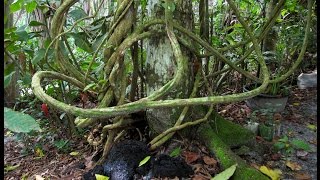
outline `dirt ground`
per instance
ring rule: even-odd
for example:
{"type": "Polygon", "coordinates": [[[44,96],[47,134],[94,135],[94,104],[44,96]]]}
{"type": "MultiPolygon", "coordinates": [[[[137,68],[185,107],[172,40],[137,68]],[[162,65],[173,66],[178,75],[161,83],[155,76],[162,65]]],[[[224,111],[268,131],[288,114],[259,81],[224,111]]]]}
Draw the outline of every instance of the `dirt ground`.
{"type": "MultiPolygon", "coordinates": [[[[4,179],[8,180],[17,179],[39,179],[43,178],[58,179],[81,179],[82,175],[92,167],[92,156],[94,149],[86,143],[85,139],[74,139],[69,141],[69,148],[72,149],[65,153],[52,145],[56,135],[52,134],[44,135],[36,138],[20,141],[5,130],[4,147],[4,154],[5,174],[4,179]],[[37,146],[38,142],[42,142],[41,146],[37,146]],[[29,149],[27,147],[33,147],[32,151],[29,149]]],[[[248,162],[252,166],[258,168],[263,165],[271,169],[279,169],[282,173],[281,179],[317,179],[317,136],[316,129],[311,128],[310,124],[317,126],[317,88],[302,90],[294,88],[289,98],[285,111],[281,113],[281,136],[285,135],[290,138],[295,138],[303,140],[309,144],[311,148],[311,152],[297,151],[289,154],[277,153],[269,151],[251,152],[240,156],[248,162]]],[[[181,146],[181,157],[185,159],[193,168],[195,172],[193,179],[199,180],[204,179],[210,179],[210,174],[215,174],[220,171],[219,164],[215,157],[210,154],[206,148],[197,142],[187,142],[183,140],[179,141],[172,141],[169,146],[161,148],[159,152],[167,152],[174,147],[181,146]]],[[[220,112],[223,116],[236,123],[243,124],[250,113],[244,102],[226,105],[221,107],[220,112]]],[[[270,147],[270,143],[264,142],[261,138],[257,137],[257,141],[270,147]]]]}

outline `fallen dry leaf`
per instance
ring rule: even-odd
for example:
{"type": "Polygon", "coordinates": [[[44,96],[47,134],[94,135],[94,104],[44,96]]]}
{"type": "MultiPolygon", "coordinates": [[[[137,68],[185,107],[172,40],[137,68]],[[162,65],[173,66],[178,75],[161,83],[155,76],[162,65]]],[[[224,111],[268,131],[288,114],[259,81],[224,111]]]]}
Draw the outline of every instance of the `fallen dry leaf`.
{"type": "Polygon", "coordinates": [[[279,113],[275,113],[273,117],[274,120],[277,121],[281,121],[283,119],[281,114],[279,113]]]}
{"type": "Polygon", "coordinates": [[[298,180],[311,180],[311,176],[309,174],[303,173],[295,173],[295,179],[298,180]]]}
{"type": "Polygon", "coordinates": [[[209,178],[203,175],[194,175],[192,178],[192,180],[206,180],[209,178]]]}
{"type": "Polygon", "coordinates": [[[197,173],[202,172],[203,168],[203,164],[196,164],[191,166],[193,167],[195,173],[197,173]]]}
{"type": "Polygon", "coordinates": [[[286,166],[288,166],[291,170],[296,171],[303,169],[302,168],[297,162],[288,161],[286,162],[286,166]]]}
{"type": "Polygon", "coordinates": [[[312,124],[307,124],[307,128],[309,128],[311,130],[316,132],[317,128],[317,126],[312,124]]]}
{"type": "Polygon", "coordinates": [[[203,152],[205,154],[209,154],[209,153],[206,148],[205,146],[201,146],[200,150],[201,148],[201,152],[203,152]]]}
{"type": "Polygon", "coordinates": [[[253,163],[249,164],[256,169],[259,170],[260,169],[260,165],[253,163]]]}
{"type": "Polygon", "coordinates": [[[293,137],[294,136],[294,132],[292,131],[288,131],[287,133],[288,137],[293,137]]]}
{"type": "Polygon", "coordinates": [[[44,178],[39,175],[35,175],[35,179],[38,180],[45,180],[45,178],[44,178]]]}
{"type": "Polygon", "coordinates": [[[280,170],[276,169],[273,170],[268,168],[269,167],[263,166],[261,166],[259,170],[263,173],[270,177],[272,180],[280,180],[280,177],[282,173],[280,170]]]}
{"type": "Polygon", "coordinates": [[[317,145],[317,139],[313,139],[309,141],[308,142],[312,144],[317,145]]]}
{"type": "Polygon", "coordinates": [[[210,165],[214,166],[218,163],[217,162],[215,159],[208,156],[204,156],[203,159],[204,162],[208,165],[210,165]]]}
{"type": "Polygon", "coordinates": [[[201,156],[197,153],[188,151],[184,151],[182,155],[185,157],[186,164],[187,163],[189,164],[199,159],[200,157],[201,156]]]}
{"type": "Polygon", "coordinates": [[[281,156],[281,154],[280,153],[276,153],[271,155],[271,159],[274,161],[280,160],[281,156]]]}
{"type": "Polygon", "coordinates": [[[308,155],[308,152],[303,150],[297,150],[297,154],[296,152],[297,157],[304,157],[308,155]]]}

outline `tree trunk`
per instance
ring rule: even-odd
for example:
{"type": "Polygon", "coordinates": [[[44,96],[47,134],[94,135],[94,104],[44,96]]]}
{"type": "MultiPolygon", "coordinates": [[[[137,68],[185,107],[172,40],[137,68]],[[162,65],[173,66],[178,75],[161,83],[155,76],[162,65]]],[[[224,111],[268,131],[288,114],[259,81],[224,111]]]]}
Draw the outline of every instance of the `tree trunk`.
{"type": "MultiPolygon", "coordinates": [[[[147,96],[148,96],[160,88],[170,80],[172,79],[176,70],[176,66],[175,59],[170,42],[167,36],[151,38],[147,41],[146,48],[147,53],[146,62],[146,72],[147,76],[146,79],[147,83],[146,92],[147,96]]],[[[178,118],[183,108],[178,108],[147,109],[147,115],[148,123],[152,134],[156,135],[173,126],[178,118]]],[[[187,28],[191,29],[193,25],[192,8],[192,4],[191,0],[186,1],[180,0],[175,2],[174,20],[177,20],[187,28]]],[[[191,91],[193,73],[191,69],[191,64],[189,64],[189,72],[186,72],[187,77],[184,79],[185,83],[181,86],[173,90],[166,96],[162,99],[179,98],[187,98],[191,91]]],[[[164,16],[164,9],[161,4],[161,0],[152,0],[148,2],[148,16],[152,18],[159,18],[164,16]]],[[[184,56],[190,61],[190,53],[185,49],[181,48],[184,56]]]]}
{"type": "MultiPolygon", "coordinates": [[[[5,70],[11,66],[13,65],[14,67],[14,71],[15,71],[14,75],[13,75],[10,83],[9,86],[4,89],[5,94],[4,96],[5,106],[8,107],[14,107],[14,106],[16,102],[16,98],[17,98],[19,94],[19,90],[17,86],[17,82],[19,74],[19,67],[13,63],[16,63],[11,59],[9,58],[7,54],[4,54],[4,68],[5,70]]],[[[7,3],[3,4],[5,5],[4,10],[4,14],[8,15],[7,16],[7,19],[4,24],[4,28],[9,28],[13,26],[13,15],[10,11],[9,5],[13,2],[12,0],[8,0],[7,3]]]]}
{"type": "MultiPolygon", "coordinates": [[[[268,51],[274,51],[276,50],[277,34],[276,30],[273,27],[269,32],[268,37],[267,35],[263,42],[263,52],[268,51]]],[[[267,4],[266,11],[266,18],[270,18],[272,14],[271,14],[273,9],[274,9],[278,1],[274,0],[272,0],[267,4]]]]}

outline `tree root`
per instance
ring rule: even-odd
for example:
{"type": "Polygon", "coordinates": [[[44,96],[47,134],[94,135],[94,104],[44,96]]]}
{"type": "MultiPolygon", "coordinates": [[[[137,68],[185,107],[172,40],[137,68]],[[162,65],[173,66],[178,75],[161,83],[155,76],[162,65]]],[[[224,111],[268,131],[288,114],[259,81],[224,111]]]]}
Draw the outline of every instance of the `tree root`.
{"type": "Polygon", "coordinates": [[[232,175],[232,179],[237,180],[251,180],[255,179],[260,180],[269,180],[269,178],[261,173],[261,172],[246,164],[244,160],[243,160],[238,156],[234,153],[231,150],[228,145],[225,144],[218,136],[214,131],[210,125],[211,124],[207,123],[201,125],[198,130],[199,137],[199,140],[203,141],[208,148],[209,148],[210,152],[214,153],[220,162],[223,168],[224,169],[225,169],[236,163],[238,164],[237,168],[233,176],[232,175]]]}

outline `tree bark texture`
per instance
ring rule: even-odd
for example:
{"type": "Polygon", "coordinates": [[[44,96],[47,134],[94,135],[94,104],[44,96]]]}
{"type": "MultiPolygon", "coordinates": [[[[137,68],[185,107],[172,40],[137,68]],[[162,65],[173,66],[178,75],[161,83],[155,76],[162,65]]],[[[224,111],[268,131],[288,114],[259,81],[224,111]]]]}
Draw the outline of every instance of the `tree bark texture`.
{"type": "MultiPolygon", "coordinates": [[[[146,94],[148,96],[160,88],[170,80],[172,79],[177,67],[176,62],[168,36],[166,36],[151,38],[147,41],[146,48],[147,53],[146,60],[147,87],[146,94]]],[[[172,108],[150,109],[146,111],[148,121],[152,134],[158,134],[173,126],[178,118],[183,108],[182,106],[177,108],[172,108]]],[[[177,20],[187,28],[191,30],[193,25],[192,8],[192,1],[180,1],[175,1],[174,19],[177,20]]],[[[162,99],[187,98],[191,91],[193,73],[191,70],[191,64],[188,64],[189,70],[185,72],[186,78],[184,78],[185,82],[180,86],[172,91],[162,99]]],[[[157,0],[151,0],[148,4],[148,15],[152,18],[159,18],[164,16],[164,9],[161,4],[161,1],[157,0]]],[[[181,48],[183,52],[183,56],[190,62],[190,53],[186,51],[186,49],[181,48]]],[[[160,27],[154,27],[159,29],[160,27]]]]}

